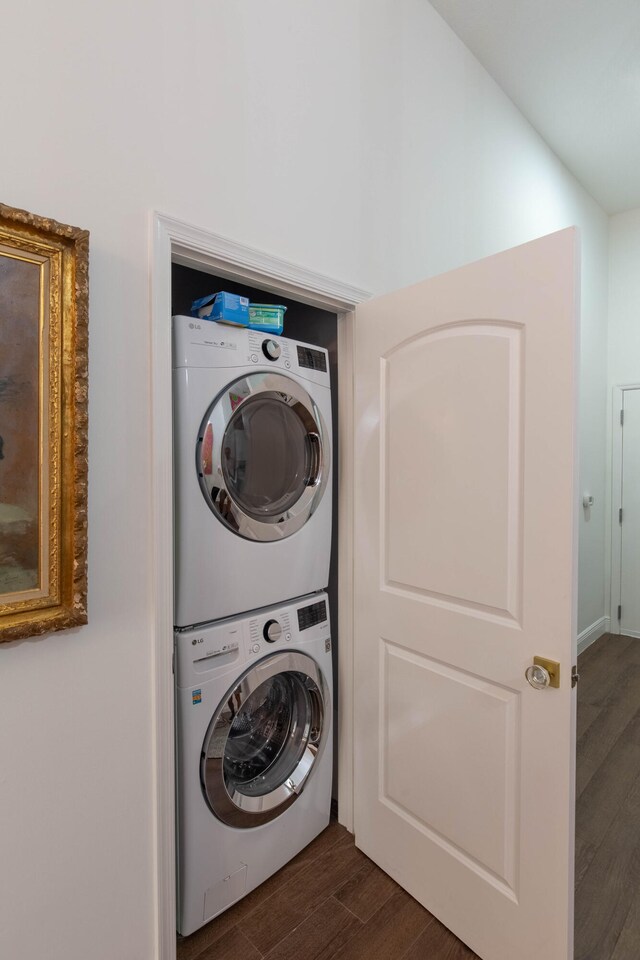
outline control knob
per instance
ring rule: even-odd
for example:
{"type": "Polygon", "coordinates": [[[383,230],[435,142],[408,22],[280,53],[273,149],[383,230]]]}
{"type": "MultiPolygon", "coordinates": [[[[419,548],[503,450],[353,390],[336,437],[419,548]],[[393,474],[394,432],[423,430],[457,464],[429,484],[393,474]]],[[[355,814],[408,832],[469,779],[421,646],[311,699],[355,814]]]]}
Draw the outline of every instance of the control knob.
{"type": "Polygon", "coordinates": [[[263,636],[266,641],[272,643],[278,641],[282,635],[282,628],[280,624],[277,620],[272,619],[267,621],[263,629],[263,636]]]}
{"type": "Polygon", "coordinates": [[[274,340],[268,339],[263,341],[262,346],[263,352],[267,359],[274,361],[280,357],[281,353],[281,346],[274,340]]]}

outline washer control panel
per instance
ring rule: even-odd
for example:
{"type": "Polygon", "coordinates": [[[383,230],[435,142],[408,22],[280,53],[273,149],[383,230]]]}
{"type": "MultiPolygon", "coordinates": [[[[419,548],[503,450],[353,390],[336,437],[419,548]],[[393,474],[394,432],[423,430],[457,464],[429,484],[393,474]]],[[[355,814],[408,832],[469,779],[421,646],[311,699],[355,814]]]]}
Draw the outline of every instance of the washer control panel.
{"type": "Polygon", "coordinates": [[[283,608],[271,607],[250,618],[248,626],[248,659],[254,659],[267,654],[280,647],[296,645],[311,641],[325,634],[329,637],[328,602],[327,594],[321,593],[283,608]]]}
{"type": "Polygon", "coordinates": [[[242,617],[229,618],[213,623],[176,630],[174,637],[174,665],[177,687],[182,688],[202,683],[228,672],[243,669],[243,664],[253,661],[288,646],[300,648],[309,642],[325,639],[330,650],[330,629],[327,593],[318,593],[284,606],[272,606],[242,617]]]}
{"type": "Polygon", "coordinates": [[[249,623],[249,653],[252,657],[263,653],[277,644],[287,644],[292,640],[291,617],[289,610],[278,609],[272,613],[266,613],[262,616],[252,618],[249,623]]]}

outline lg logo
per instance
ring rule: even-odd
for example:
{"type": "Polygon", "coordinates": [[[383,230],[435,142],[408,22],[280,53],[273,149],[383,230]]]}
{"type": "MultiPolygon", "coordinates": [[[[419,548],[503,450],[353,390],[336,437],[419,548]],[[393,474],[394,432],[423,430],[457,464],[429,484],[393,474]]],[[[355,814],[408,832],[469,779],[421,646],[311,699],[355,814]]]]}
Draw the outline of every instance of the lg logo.
{"type": "Polygon", "coordinates": [[[204,642],[204,638],[194,638],[192,641],[192,645],[201,644],[204,642]]]}

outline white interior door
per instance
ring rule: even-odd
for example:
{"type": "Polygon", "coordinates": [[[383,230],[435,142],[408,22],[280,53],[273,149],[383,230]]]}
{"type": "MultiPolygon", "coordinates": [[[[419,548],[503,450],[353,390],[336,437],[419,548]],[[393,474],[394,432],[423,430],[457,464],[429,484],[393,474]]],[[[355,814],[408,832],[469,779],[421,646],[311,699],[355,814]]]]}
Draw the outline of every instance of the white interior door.
{"type": "Polygon", "coordinates": [[[640,389],[624,389],[623,394],[623,404],[624,418],[622,432],[622,521],[620,533],[621,537],[620,616],[620,632],[626,636],[640,637],[640,433],[640,389]]]}
{"type": "Polygon", "coordinates": [[[572,955],[575,695],[571,685],[576,619],[576,231],[565,230],[359,306],[355,316],[355,821],[356,844],[485,960],[567,960],[572,955]],[[560,687],[536,690],[524,675],[536,655],[560,662],[560,687]]]}

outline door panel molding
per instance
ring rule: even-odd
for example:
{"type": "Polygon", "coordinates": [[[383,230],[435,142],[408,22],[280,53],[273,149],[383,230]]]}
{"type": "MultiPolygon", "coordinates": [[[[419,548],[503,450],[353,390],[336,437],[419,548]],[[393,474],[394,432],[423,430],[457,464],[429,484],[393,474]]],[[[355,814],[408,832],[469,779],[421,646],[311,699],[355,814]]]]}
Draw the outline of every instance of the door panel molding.
{"type": "Polygon", "coordinates": [[[397,688],[397,712],[411,710],[415,700],[447,702],[447,711],[454,712],[456,699],[475,702],[478,721],[473,730],[449,731],[452,740],[446,753],[421,758],[425,764],[422,782],[419,768],[403,769],[401,765],[393,769],[396,753],[388,706],[381,714],[379,789],[380,799],[447,852],[476,873],[517,904],[520,809],[517,751],[520,735],[520,691],[442,662],[381,638],[380,669],[380,697],[383,704],[393,704],[393,687],[397,688]],[[455,837],[456,824],[451,817],[451,793],[463,798],[468,806],[467,815],[462,818],[463,831],[473,824],[476,837],[455,837]],[[493,743],[489,769],[483,747],[488,739],[493,743]],[[500,781],[500,789],[491,796],[490,774],[500,781]],[[483,821],[481,831],[477,830],[480,817],[483,821]],[[401,786],[394,789],[393,780],[401,786]],[[406,700],[410,688],[413,694],[406,700]]]}
{"type": "Polygon", "coordinates": [[[523,376],[524,326],[516,321],[484,319],[465,319],[448,325],[436,325],[396,345],[381,358],[381,441],[388,469],[381,479],[383,512],[381,554],[385,559],[382,588],[399,591],[467,613],[520,626],[523,562],[523,518],[522,509],[524,380],[523,376]],[[403,451],[393,448],[394,421],[413,418],[417,436],[427,427],[424,414],[409,401],[406,408],[390,410],[388,402],[392,392],[392,380],[402,380],[404,369],[407,377],[420,375],[423,379],[424,404],[443,426],[425,439],[432,451],[432,459],[449,472],[449,503],[432,504],[421,494],[429,479],[389,468],[399,461],[403,451]],[[498,578],[486,583],[476,596],[454,595],[446,589],[446,581],[460,576],[460,561],[466,559],[475,577],[485,538],[497,522],[504,526],[504,549],[498,578]],[[481,433],[483,420],[499,413],[505,417],[499,449],[490,452],[480,445],[473,449],[474,441],[481,433]],[[420,567],[425,542],[435,538],[443,545],[428,579],[442,582],[431,585],[415,582],[415,573],[420,567]],[[456,530],[464,529],[475,512],[476,539],[468,544],[463,557],[450,555],[456,530]],[[483,380],[483,368],[491,353],[502,353],[502,382],[488,386],[483,380]],[[472,377],[477,379],[477,399],[472,410],[458,406],[458,378],[466,381],[466,390],[472,377]],[[492,488],[492,460],[501,455],[507,462],[504,491],[492,488]],[[451,369],[447,370],[447,353],[460,352],[459,337],[466,341],[468,367],[462,372],[458,356],[451,369]],[[467,441],[463,447],[447,444],[447,438],[462,430],[462,421],[475,420],[467,426],[467,441]],[[433,395],[425,395],[429,372],[438,378],[433,395]],[[389,517],[389,504],[393,500],[400,505],[400,517],[389,517]],[[467,495],[466,473],[475,474],[474,489],[467,495]],[[404,577],[392,575],[394,555],[404,573],[404,577]],[[401,483],[405,488],[400,496],[392,497],[390,488],[401,483]],[[409,532],[414,530],[417,540],[408,551],[407,540],[414,541],[409,532]],[[485,528],[478,523],[479,504],[485,528]],[[478,490],[484,473],[486,480],[483,490],[478,490]],[[393,548],[401,540],[403,549],[393,548]]]}

